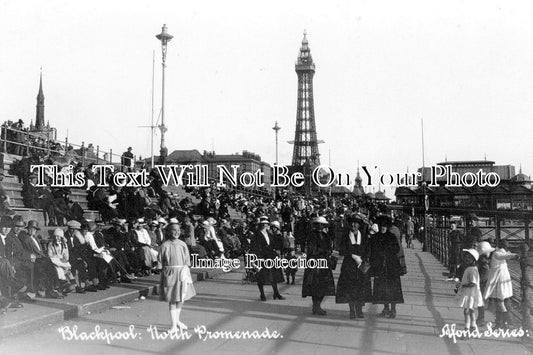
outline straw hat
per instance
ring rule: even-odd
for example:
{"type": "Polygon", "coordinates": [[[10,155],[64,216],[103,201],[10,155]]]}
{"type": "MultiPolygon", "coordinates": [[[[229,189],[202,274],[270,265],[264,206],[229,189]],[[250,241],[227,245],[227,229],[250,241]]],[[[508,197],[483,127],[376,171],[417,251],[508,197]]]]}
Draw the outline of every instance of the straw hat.
{"type": "Polygon", "coordinates": [[[463,253],[464,252],[471,254],[474,258],[476,262],[479,258],[479,254],[477,250],[473,249],[463,249],[463,253]]]}
{"type": "Polygon", "coordinates": [[[321,216],[314,218],[312,221],[313,224],[322,224],[327,225],[329,224],[327,220],[324,217],[321,216]]]}
{"type": "Polygon", "coordinates": [[[274,221],[269,224],[273,227],[276,227],[277,229],[281,229],[281,227],[279,221],[274,221]]]}
{"type": "Polygon", "coordinates": [[[491,244],[485,241],[483,241],[478,244],[478,251],[479,255],[487,255],[495,251],[495,248],[490,245],[491,244]]]}

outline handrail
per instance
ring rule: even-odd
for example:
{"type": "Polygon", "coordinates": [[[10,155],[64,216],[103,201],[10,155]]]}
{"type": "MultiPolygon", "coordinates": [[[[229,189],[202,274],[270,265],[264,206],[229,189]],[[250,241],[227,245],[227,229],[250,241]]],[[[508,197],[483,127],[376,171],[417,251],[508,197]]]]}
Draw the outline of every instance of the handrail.
{"type": "MultiPolygon", "coordinates": [[[[53,153],[64,156],[70,155],[71,150],[77,156],[81,158],[82,166],[87,161],[101,163],[118,164],[122,166],[123,158],[130,158],[123,155],[114,154],[112,149],[107,150],[101,149],[98,144],[95,150],[93,145],[85,146],[85,142],[78,144],[69,142],[68,138],[64,141],[49,138],[46,133],[40,133],[17,129],[7,126],[5,122],[1,127],[0,142],[0,152],[8,153],[23,156],[28,156],[30,151],[43,151],[48,157],[53,153]],[[10,133],[12,135],[20,135],[20,139],[14,140],[9,137],[10,133]],[[74,151],[77,149],[81,149],[81,155],[74,151]],[[32,138],[36,141],[32,143],[29,138],[32,138]],[[52,147],[59,145],[59,149],[52,147]],[[39,141],[43,142],[39,144],[35,144],[39,141]],[[114,163],[118,158],[119,162],[114,163]],[[93,153],[88,155],[87,153],[93,153]]],[[[133,162],[137,159],[134,154],[133,162]]]]}
{"type": "MultiPolygon", "coordinates": [[[[519,305],[520,312],[516,316],[520,318],[521,324],[524,330],[533,331],[533,327],[531,317],[531,303],[529,299],[529,292],[531,287],[530,276],[531,268],[533,265],[533,252],[529,251],[529,245],[524,241],[517,244],[511,245],[510,249],[517,251],[520,256],[519,266],[520,270],[516,270],[509,265],[510,271],[513,270],[513,275],[519,275],[511,277],[513,284],[519,288],[520,292],[513,295],[514,302],[519,305]]],[[[433,227],[429,227],[428,232],[428,249],[444,266],[449,267],[449,263],[452,258],[450,258],[450,253],[453,249],[449,236],[450,229],[433,227]]]]}

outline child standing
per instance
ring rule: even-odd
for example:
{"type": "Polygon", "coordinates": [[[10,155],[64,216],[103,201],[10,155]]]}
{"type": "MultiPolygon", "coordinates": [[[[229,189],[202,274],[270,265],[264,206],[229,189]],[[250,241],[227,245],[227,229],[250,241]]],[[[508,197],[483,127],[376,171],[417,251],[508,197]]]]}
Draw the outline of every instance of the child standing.
{"type": "Polygon", "coordinates": [[[496,312],[495,328],[508,328],[510,321],[509,306],[510,298],[513,296],[512,283],[506,260],[517,258],[518,255],[507,251],[508,245],[506,240],[502,240],[498,245],[498,249],[493,252],[490,259],[490,269],[489,269],[487,285],[483,298],[489,301],[489,308],[496,312]]]}
{"type": "MultiPolygon", "coordinates": [[[[479,257],[477,264],[478,270],[480,277],[480,289],[482,294],[484,294],[486,289],[488,279],[488,275],[490,267],[490,257],[491,253],[495,250],[488,241],[483,241],[478,244],[478,249],[479,257]]],[[[484,311],[484,307],[479,307],[478,310],[477,325],[482,328],[485,324],[484,311]]]]}
{"type": "MultiPolygon", "coordinates": [[[[295,239],[290,230],[283,231],[284,243],[284,257],[288,260],[296,259],[295,252],[295,239]]],[[[286,283],[289,284],[289,275],[292,279],[291,285],[295,285],[295,276],[298,269],[297,267],[295,268],[288,267],[285,269],[286,279],[286,283]]]]}
{"type": "Polygon", "coordinates": [[[477,328],[475,314],[475,310],[479,307],[483,306],[483,300],[480,288],[480,278],[476,263],[479,258],[479,253],[474,249],[463,249],[463,253],[462,258],[465,270],[463,274],[460,288],[458,292],[459,302],[460,306],[464,308],[465,324],[465,330],[477,331],[477,328]]]}

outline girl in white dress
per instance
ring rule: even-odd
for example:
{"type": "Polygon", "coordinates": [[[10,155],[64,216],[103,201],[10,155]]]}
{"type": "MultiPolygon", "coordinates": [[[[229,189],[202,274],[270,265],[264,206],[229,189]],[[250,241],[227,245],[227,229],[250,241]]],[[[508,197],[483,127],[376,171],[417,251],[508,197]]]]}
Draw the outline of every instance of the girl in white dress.
{"type": "Polygon", "coordinates": [[[462,258],[465,269],[462,279],[460,288],[457,295],[459,299],[459,303],[462,308],[464,308],[465,324],[465,330],[477,330],[475,312],[477,308],[483,306],[483,300],[480,288],[480,278],[476,263],[479,257],[479,253],[474,249],[463,249],[463,254],[462,258]]]}
{"type": "Polygon", "coordinates": [[[506,327],[510,324],[509,305],[510,299],[513,295],[512,283],[506,260],[518,258],[518,255],[507,251],[508,245],[506,239],[499,242],[499,248],[492,252],[490,259],[490,268],[488,274],[487,286],[484,295],[484,299],[488,300],[489,308],[496,313],[495,327],[506,327]]]}

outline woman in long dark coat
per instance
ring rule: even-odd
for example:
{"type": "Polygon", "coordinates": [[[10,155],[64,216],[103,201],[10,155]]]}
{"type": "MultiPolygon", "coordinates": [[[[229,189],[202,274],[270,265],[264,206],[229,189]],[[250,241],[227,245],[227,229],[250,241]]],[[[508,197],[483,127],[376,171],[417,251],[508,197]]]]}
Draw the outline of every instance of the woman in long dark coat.
{"type": "MultiPolygon", "coordinates": [[[[324,315],[327,313],[320,306],[325,296],[335,296],[335,286],[332,271],[328,268],[324,269],[314,268],[306,268],[304,272],[302,288],[302,297],[311,296],[313,301],[313,314],[324,315]]],[[[333,249],[333,245],[332,241],[323,229],[329,224],[324,217],[317,217],[312,222],[312,232],[307,236],[306,243],[306,250],[307,260],[327,259],[331,256],[333,249]]]]}
{"type": "Polygon", "coordinates": [[[387,230],[391,220],[385,216],[379,216],[377,221],[380,227],[380,232],[374,235],[371,240],[371,255],[370,259],[371,265],[371,272],[374,277],[373,300],[373,304],[384,304],[384,309],[380,315],[391,318],[396,318],[396,304],[400,303],[404,303],[400,277],[401,273],[401,266],[397,255],[400,249],[397,238],[387,230]]]}
{"type": "MultiPolygon", "coordinates": [[[[274,259],[280,255],[278,251],[283,248],[283,241],[279,236],[269,232],[267,228],[270,223],[267,217],[261,217],[259,226],[251,243],[251,252],[256,255],[258,259],[274,259]]],[[[279,292],[277,286],[278,283],[282,283],[284,280],[283,272],[281,268],[268,268],[262,267],[257,274],[257,282],[260,293],[260,297],[261,301],[266,301],[266,297],[264,293],[264,285],[272,285],[273,293],[274,293],[273,298],[281,300],[286,299],[279,292]]]]}
{"type": "Polygon", "coordinates": [[[336,303],[348,303],[350,311],[350,319],[360,318],[364,318],[362,309],[365,302],[371,301],[371,288],[370,279],[366,274],[361,271],[360,267],[363,261],[367,259],[367,242],[366,233],[360,230],[364,223],[361,218],[354,216],[349,216],[347,220],[349,228],[347,232],[342,235],[340,243],[340,251],[344,257],[337,286],[336,303]]]}

